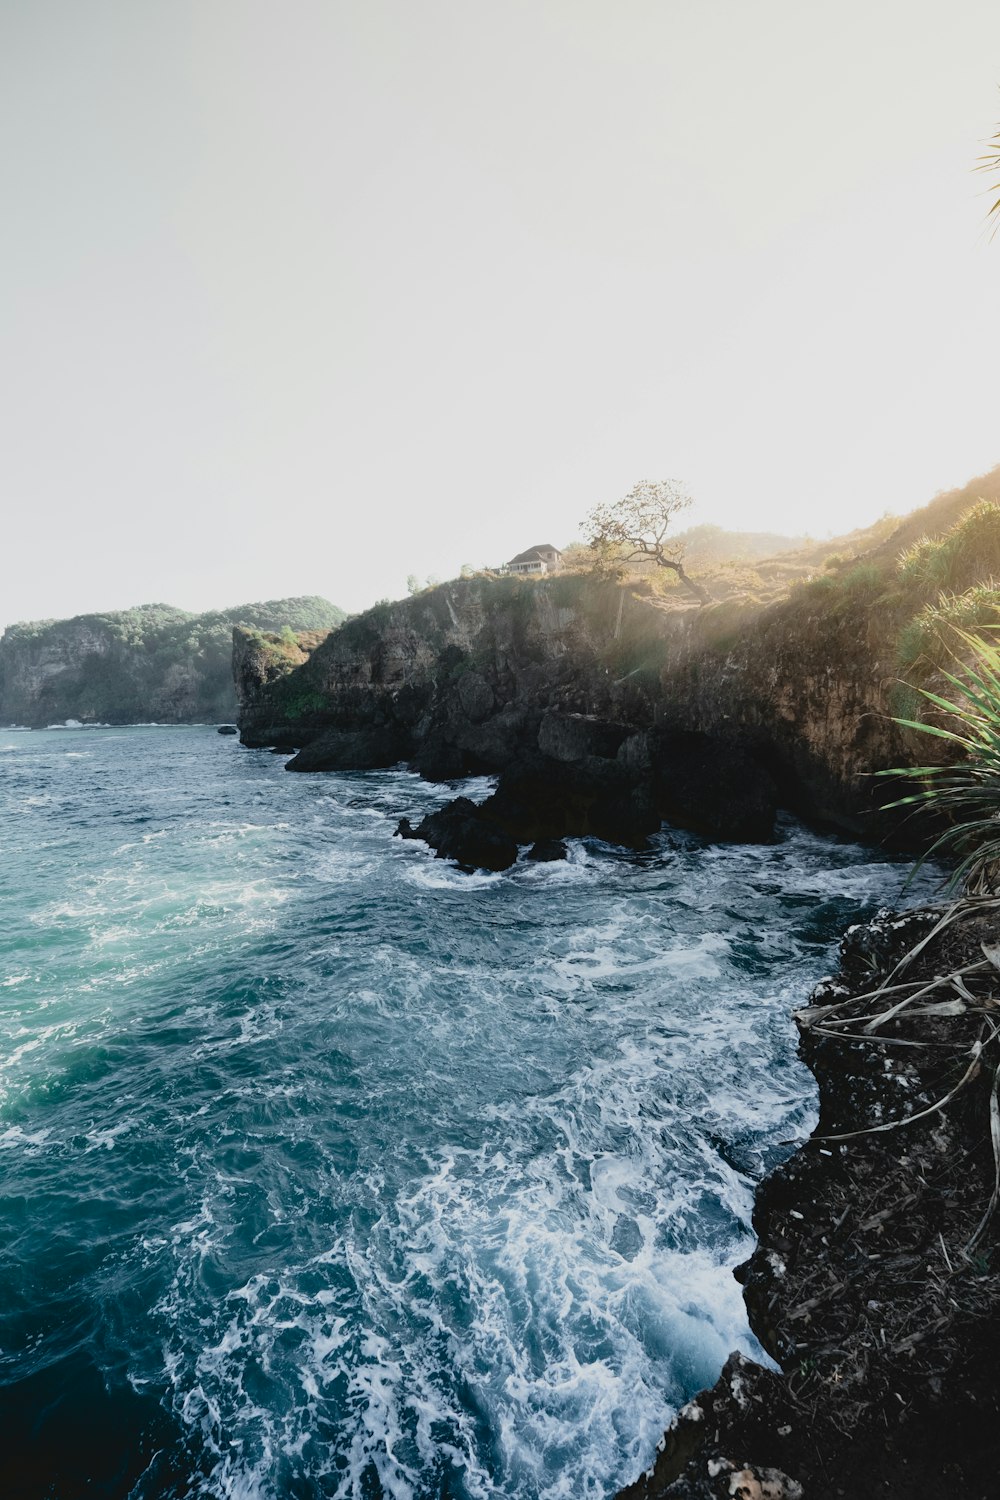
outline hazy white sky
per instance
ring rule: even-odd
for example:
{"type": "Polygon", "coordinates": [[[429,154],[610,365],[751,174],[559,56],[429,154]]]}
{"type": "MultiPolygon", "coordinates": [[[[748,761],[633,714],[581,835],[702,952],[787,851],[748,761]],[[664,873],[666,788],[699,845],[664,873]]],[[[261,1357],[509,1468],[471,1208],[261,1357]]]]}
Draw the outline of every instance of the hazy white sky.
{"type": "Polygon", "coordinates": [[[1000,119],[1000,4],[992,0],[391,0],[0,0],[0,320],[1,622],[161,600],[196,609],[294,593],[321,593],[351,610],[403,592],[407,573],[448,575],[541,542],[567,543],[592,504],[624,494],[638,478],[679,477],[697,498],[691,521],[827,534],[912,506],[1000,461],[1000,242],[984,235],[985,183],[970,168],[1000,119]]]}

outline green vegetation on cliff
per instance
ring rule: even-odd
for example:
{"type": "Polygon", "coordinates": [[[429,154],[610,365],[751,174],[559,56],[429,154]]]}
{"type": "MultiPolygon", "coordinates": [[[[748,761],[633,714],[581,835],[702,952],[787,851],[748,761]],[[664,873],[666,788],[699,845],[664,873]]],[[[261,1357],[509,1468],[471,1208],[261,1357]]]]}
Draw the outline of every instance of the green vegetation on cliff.
{"type": "Polygon", "coordinates": [[[193,614],[159,603],[122,611],[82,615],[66,620],[29,622],[10,626],[0,640],[0,720],[37,726],[68,719],[117,723],[144,721],[180,722],[232,718],[236,706],[231,667],[233,626],[240,625],[259,632],[271,632],[294,648],[299,661],[307,655],[298,649],[299,633],[310,633],[308,649],[344,619],[344,612],[320,597],[308,596],[238,605],[230,609],[193,614]]]}

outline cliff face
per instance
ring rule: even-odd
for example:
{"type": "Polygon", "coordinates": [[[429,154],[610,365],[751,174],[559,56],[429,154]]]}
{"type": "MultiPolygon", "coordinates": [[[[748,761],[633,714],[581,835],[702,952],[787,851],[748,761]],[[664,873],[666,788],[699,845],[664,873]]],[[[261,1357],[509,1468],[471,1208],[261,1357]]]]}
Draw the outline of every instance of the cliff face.
{"type": "Polygon", "coordinates": [[[711,640],[712,621],[689,616],[670,646],[660,681],[659,711],[668,721],[725,737],[736,736],[768,759],[790,807],[858,834],[872,833],[872,813],[888,796],[885,783],[871,780],[873,772],[912,762],[917,751],[926,759],[928,748],[893,723],[897,682],[894,664],[896,623],[892,613],[857,599],[834,611],[804,592],[802,597],[735,621],[722,640],[711,640]]]}
{"type": "MultiPolygon", "coordinates": [[[[803,595],[762,613],[738,606],[672,612],[619,586],[576,575],[537,581],[475,579],[447,585],[420,597],[375,609],[348,623],[319,647],[306,665],[278,679],[261,668],[250,642],[236,632],[235,664],[242,738],[248,745],[325,746],[333,755],[326,766],[348,765],[359,747],[337,738],[366,730],[368,747],[381,742],[385,757],[352,762],[371,765],[411,758],[426,775],[446,777],[477,770],[501,771],[517,753],[538,749],[567,762],[601,754],[599,720],[640,732],[652,726],[698,731],[750,749],[772,770],[787,806],[856,832],[871,832],[870,808],[886,797],[883,784],[870,782],[870,772],[912,759],[911,747],[892,722],[894,616],[848,595],[831,610],[825,595],[803,595]]],[[[631,738],[617,757],[642,755],[642,741],[631,738]]]]}
{"type": "Polygon", "coordinates": [[[536,738],[542,713],[555,706],[591,713],[607,712],[617,697],[604,658],[621,596],[618,589],[571,578],[538,585],[514,579],[460,581],[398,604],[378,606],[350,622],[320,646],[304,668],[271,682],[255,674],[251,644],[237,638],[234,661],[240,704],[239,722],[245,744],[301,747],[324,732],[365,728],[391,735],[406,755],[421,757],[440,750],[471,769],[502,769],[516,749],[536,738]]]}
{"type": "MultiPolygon", "coordinates": [[[[11,626],[0,640],[0,721],[38,727],[67,720],[118,723],[152,721],[176,723],[234,718],[236,706],[231,663],[231,631],[236,620],[290,634],[293,620],[302,628],[324,627],[307,639],[313,645],[342,618],[342,612],[322,600],[302,599],[241,606],[231,611],[194,615],[165,606],[147,606],[130,611],[11,626]]],[[[291,639],[296,664],[307,658],[291,639]]]]}

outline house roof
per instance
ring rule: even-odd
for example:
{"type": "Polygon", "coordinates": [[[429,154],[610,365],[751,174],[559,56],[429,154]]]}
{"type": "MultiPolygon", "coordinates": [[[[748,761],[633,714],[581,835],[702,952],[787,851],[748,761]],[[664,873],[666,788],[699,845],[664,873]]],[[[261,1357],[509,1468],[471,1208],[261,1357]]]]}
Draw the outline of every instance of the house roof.
{"type": "Polygon", "coordinates": [[[533,561],[546,561],[546,554],[554,553],[561,556],[560,550],[548,544],[540,544],[524,551],[509,560],[508,566],[519,563],[533,561]]]}

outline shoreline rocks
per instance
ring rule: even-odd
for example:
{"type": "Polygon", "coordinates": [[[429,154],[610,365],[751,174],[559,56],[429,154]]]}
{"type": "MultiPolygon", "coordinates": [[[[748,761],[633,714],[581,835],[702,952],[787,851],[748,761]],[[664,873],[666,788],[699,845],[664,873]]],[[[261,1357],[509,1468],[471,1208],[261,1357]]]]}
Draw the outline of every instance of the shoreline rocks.
{"type": "Polygon", "coordinates": [[[519,846],[533,845],[535,858],[559,858],[554,849],[566,838],[588,836],[639,848],[665,819],[715,840],[731,842],[770,842],[774,837],[778,793],[768,772],[745,752],[696,734],[647,738],[642,759],[611,758],[588,754],[571,761],[565,758],[566,749],[586,749],[596,741],[608,748],[632,742],[626,725],[607,726],[594,720],[581,735],[577,723],[561,741],[551,732],[539,735],[540,741],[563,749],[563,759],[537,751],[521,753],[501,774],[494,793],[478,806],[462,796],[413,827],[404,819],[395,832],[401,837],[424,839],[441,858],[454,858],[463,869],[504,869],[516,862],[519,846]]]}
{"type": "MultiPolygon", "coordinates": [[[[758,1187],[753,1217],[759,1245],[738,1272],[754,1332],[781,1367],[780,1374],[733,1354],[716,1385],[683,1407],[648,1472],[621,1492],[617,1500],[729,1500],[733,1495],[900,1500],[984,1500],[996,1494],[1000,1459],[1000,1385],[995,1360],[1000,1321],[1000,1249],[996,1223],[969,1249],[991,1199],[996,1173],[990,1144],[989,1099],[997,1056],[980,1066],[974,1052],[992,1005],[1000,1012],[1000,972],[981,959],[1000,934],[996,911],[973,901],[903,969],[912,990],[974,962],[975,1005],[954,997],[939,1011],[902,1011],[873,1034],[864,1032],[872,991],[905,957],[938,923],[942,912],[882,913],[871,923],[851,929],[843,940],[839,978],[817,986],[809,1006],[797,1014],[802,1052],[821,1090],[817,1132],[758,1187]],[[831,1013],[846,1018],[846,1038],[817,1029],[831,1013]],[[972,1068],[946,1108],[933,1109],[972,1068]],[[926,1110],[926,1116],[895,1128],[886,1127],[926,1110]]],[[[900,997],[898,989],[881,1002],[883,1010],[900,997]]]]}
{"type": "Polygon", "coordinates": [[[459,797],[438,811],[428,815],[414,828],[405,817],[396,828],[396,837],[422,840],[435,850],[436,857],[454,859],[465,870],[481,869],[499,871],[509,868],[517,859],[518,850],[515,842],[482,816],[482,809],[467,798],[459,797]]]}

